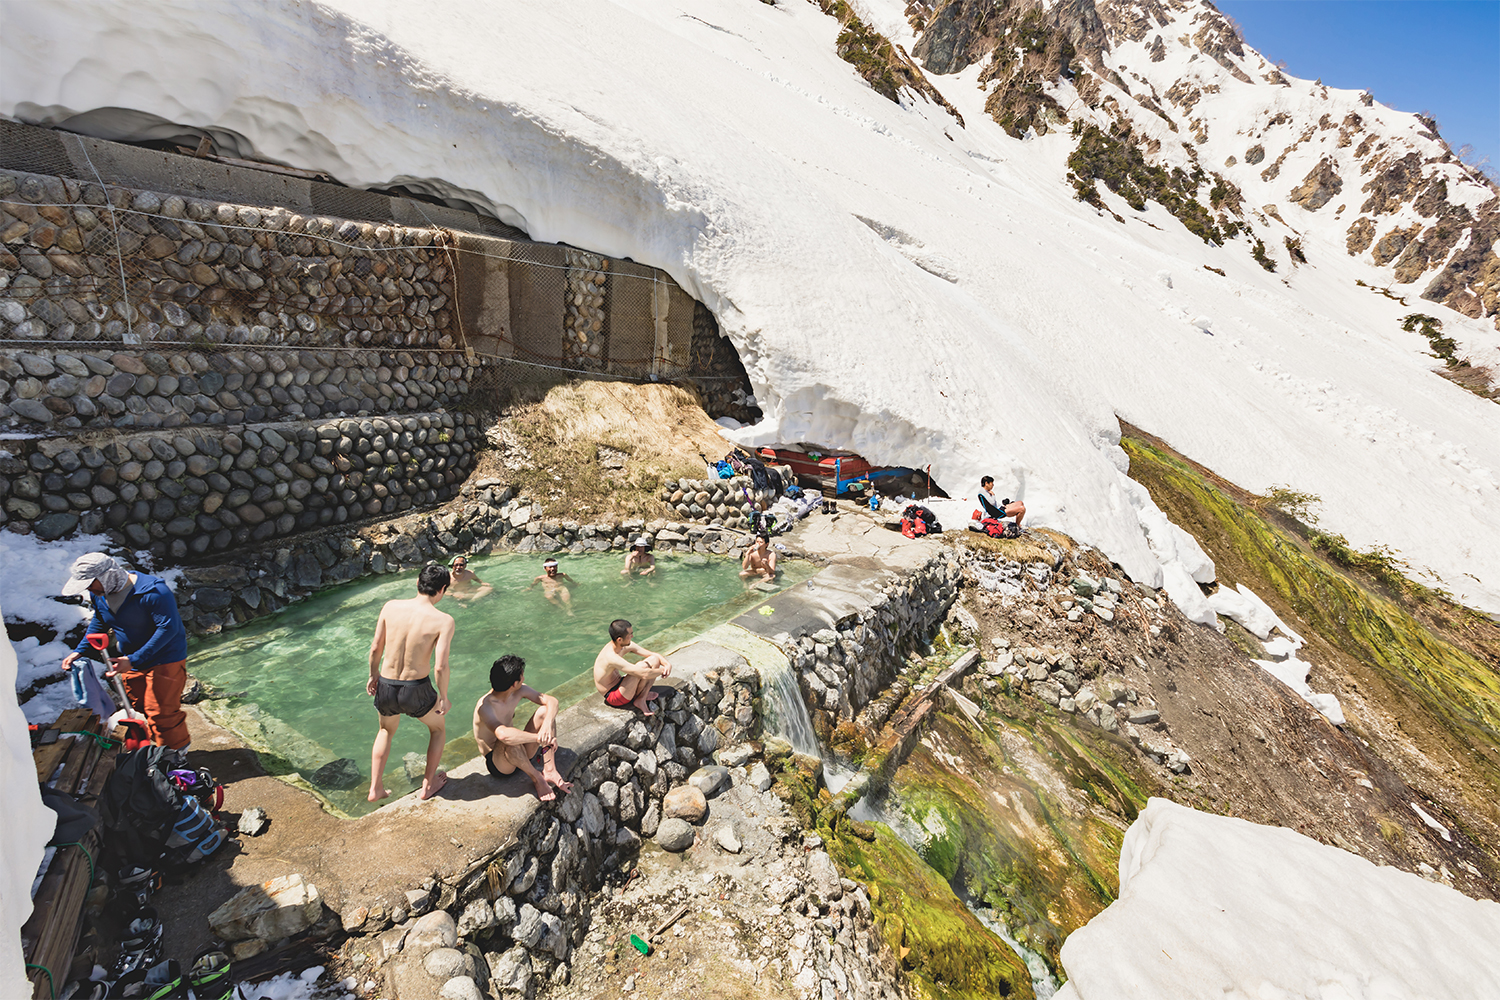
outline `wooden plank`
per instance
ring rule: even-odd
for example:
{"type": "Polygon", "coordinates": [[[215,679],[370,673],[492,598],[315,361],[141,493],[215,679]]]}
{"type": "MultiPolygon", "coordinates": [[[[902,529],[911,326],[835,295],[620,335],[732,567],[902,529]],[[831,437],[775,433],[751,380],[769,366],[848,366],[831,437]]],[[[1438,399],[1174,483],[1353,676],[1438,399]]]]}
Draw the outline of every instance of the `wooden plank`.
{"type": "Polygon", "coordinates": [[[56,772],[77,737],[59,737],[58,741],[47,746],[39,747],[33,751],[38,783],[44,783],[56,772]]]}
{"type": "MultiPolygon", "coordinates": [[[[57,790],[73,794],[85,770],[91,770],[101,751],[97,741],[86,736],[74,736],[74,748],[68,753],[63,770],[53,785],[57,790]]],[[[76,725],[75,731],[92,735],[96,735],[102,727],[96,716],[90,712],[86,719],[76,725]]]]}
{"type": "MultiPolygon", "coordinates": [[[[20,935],[26,962],[45,967],[61,980],[67,976],[83,923],[84,905],[90,886],[91,867],[89,857],[77,846],[60,848],[33,901],[33,910],[20,935]]],[[[66,983],[49,984],[45,973],[33,969],[30,976],[34,986],[34,996],[46,998],[66,983]]],[[[96,859],[99,854],[99,839],[97,831],[91,831],[81,842],[96,859]]]]}

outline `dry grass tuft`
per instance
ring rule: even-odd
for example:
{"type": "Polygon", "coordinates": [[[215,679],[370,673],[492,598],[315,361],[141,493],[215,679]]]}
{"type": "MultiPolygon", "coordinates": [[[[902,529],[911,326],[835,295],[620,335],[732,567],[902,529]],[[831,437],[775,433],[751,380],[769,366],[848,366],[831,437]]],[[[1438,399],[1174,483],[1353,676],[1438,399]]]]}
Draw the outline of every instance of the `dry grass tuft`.
{"type": "Polygon", "coordinates": [[[481,467],[481,473],[496,475],[516,484],[525,494],[543,501],[556,516],[588,521],[604,515],[666,517],[670,511],[656,496],[663,481],[688,476],[702,478],[706,471],[699,452],[716,461],[730,448],[693,394],[679,387],[584,380],[555,386],[539,401],[514,405],[487,434],[493,443],[502,441],[499,454],[481,467]],[[601,447],[625,454],[624,468],[611,468],[601,461],[601,447]]]}
{"type": "MultiPolygon", "coordinates": [[[[943,538],[952,538],[955,544],[975,550],[996,555],[1006,559],[1024,563],[1039,563],[1051,566],[1056,558],[1042,543],[1025,535],[1014,539],[997,538],[971,531],[945,532],[943,538]]],[[[1071,549],[1073,543],[1057,532],[1046,531],[1047,536],[1071,549]]]]}

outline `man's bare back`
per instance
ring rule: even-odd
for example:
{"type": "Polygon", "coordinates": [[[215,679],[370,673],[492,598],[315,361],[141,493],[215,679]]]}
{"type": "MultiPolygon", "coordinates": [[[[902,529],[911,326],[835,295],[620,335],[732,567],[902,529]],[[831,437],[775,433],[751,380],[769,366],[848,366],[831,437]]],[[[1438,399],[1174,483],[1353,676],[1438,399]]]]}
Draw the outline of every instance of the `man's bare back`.
{"type": "Polygon", "coordinates": [[[406,714],[421,721],[430,731],[421,798],[429,798],[443,786],[446,776],[437,771],[445,738],[445,716],[451,706],[448,699],[449,655],[455,624],[452,617],[434,608],[447,592],[451,574],[442,566],[427,566],[419,576],[417,598],[391,600],[382,607],[369,655],[367,693],[373,697],[380,724],[372,753],[370,801],[377,801],[389,795],[383,784],[383,772],[401,716],[406,714]]]}
{"type": "Polygon", "coordinates": [[[383,641],[383,654],[379,672],[381,676],[394,680],[415,680],[430,676],[433,668],[433,651],[445,631],[451,636],[454,625],[453,617],[438,610],[422,597],[388,601],[382,608],[377,626],[376,642],[383,641]]]}

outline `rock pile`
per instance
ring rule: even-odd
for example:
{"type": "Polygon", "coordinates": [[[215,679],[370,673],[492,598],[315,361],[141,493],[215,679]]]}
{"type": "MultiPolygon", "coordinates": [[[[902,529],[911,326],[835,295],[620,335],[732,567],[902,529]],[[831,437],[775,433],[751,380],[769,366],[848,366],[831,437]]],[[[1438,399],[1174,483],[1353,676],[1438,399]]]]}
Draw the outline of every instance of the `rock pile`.
{"type": "Polygon", "coordinates": [[[701,762],[722,747],[741,743],[757,733],[759,674],[739,657],[732,666],[695,674],[690,685],[673,693],[654,717],[633,721],[622,744],[609,744],[588,755],[573,769],[574,790],[551,804],[541,804],[507,851],[478,861],[452,883],[431,880],[398,899],[351,902],[342,915],[343,929],[357,936],[345,946],[351,960],[368,968],[387,966],[397,995],[428,995],[440,982],[443,990],[467,997],[471,985],[503,997],[530,998],[541,985],[565,983],[570,975],[569,958],[589,928],[588,895],[602,873],[616,870],[636,855],[643,838],[655,837],[664,849],[680,851],[693,845],[707,813],[706,801],[732,784],[729,768],[701,762]]]}
{"type": "MultiPolygon", "coordinates": [[[[669,481],[663,485],[659,495],[660,499],[672,505],[682,518],[731,527],[747,526],[749,513],[776,500],[775,492],[767,488],[756,489],[748,476],[736,476],[729,479],[704,480],[687,478],[669,481]]],[[[783,481],[788,484],[794,481],[789,470],[783,470],[783,481]]]]}

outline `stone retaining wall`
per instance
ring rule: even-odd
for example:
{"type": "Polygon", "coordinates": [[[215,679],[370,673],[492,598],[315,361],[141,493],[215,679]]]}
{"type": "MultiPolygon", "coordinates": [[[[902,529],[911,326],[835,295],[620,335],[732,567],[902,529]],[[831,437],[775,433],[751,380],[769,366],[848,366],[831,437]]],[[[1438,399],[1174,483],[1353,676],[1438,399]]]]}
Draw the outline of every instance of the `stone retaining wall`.
{"type": "Polygon", "coordinates": [[[13,171],[0,171],[0,315],[4,339],[133,343],[204,340],[209,343],[455,347],[457,341],[452,309],[453,286],[445,231],[355,222],[258,207],[13,171]]]}
{"type": "Polygon", "coordinates": [[[260,351],[117,351],[92,349],[62,350],[40,345],[34,350],[0,351],[0,420],[9,419],[15,426],[70,430],[132,429],[273,422],[340,414],[363,415],[425,411],[456,406],[466,399],[477,368],[457,352],[413,351],[267,349],[260,351]]]}
{"type": "Polygon", "coordinates": [[[819,739],[826,744],[837,741],[840,726],[849,723],[898,677],[914,647],[927,641],[956,601],[961,583],[961,557],[954,549],[936,548],[928,562],[905,577],[895,579],[871,597],[868,606],[838,622],[836,626],[793,637],[784,646],[799,678],[800,686],[819,739]]]}
{"type": "MultiPolygon", "coordinates": [[[[749,476],[735,476],[729,479],[684,479],[669,481],[663,485],[658,497],[673,506],[680,517],[717,526],[748,527],[748,517],[751,512],[774,501],[778,495],[769,488],[755,489],[749,476]]],[[[784,484],[794,482],[789,468],[780,467],[784,484]]]]}
{"type": "Polygon", "coordinates": [[[324,526],[361,521],[447,500],[473,467],[477,420],[470,414],[424,413],[400,417],[237,425],[214,432],[198,427],[103,437],[52,438],[26,442],[15,457],[0,459],[0,522],[11,530],[53,540],[75,532],[108,533],[118,546],[178,561],[324,526]]]}
{"type": "MultiPolygon", "coordinates": [[[[423,490],[419,475],[415,494],[393,492],[400,481],[358,482],[355,503],[330,502],[317,509],[319,525],[351,523],[346,530],[331,529],[277,544],[283,533],[264,528],[265,520],[251,530],[246,550],[237,547],[233,562],[187,566],[175,595],[190,633],[211,634],[279,610],[325,587],[371,575],[417,569],[430,560],[446,562],[454,555],[505,552],[548,554],[626,551],[636,538],[647,537],[657,551],[689,555],[739,555],[749,538],[743,532],[703,525],[631,518],[585,523],[547,518],[543,508],[499,480],[489,478],[458,486],[445,482],[450,471],[458,478],[467,467],[474,426],[459,416],[453,437],[443,486],[423,490]],[[456,498],[446,512],[366,525],[355,524],[376,500],[383,514],[421,505],[418,498],[435,492],[442,498],[456,498]],[[368,487],[372,499],[358,502],[368,487]]],[[[373,418],[368,422],[381,438],[396,419],[373,418]]],[[[334,455],[352,464],[361,458],[357,448],[366,440],[361,436],[350,455],[334,455]]],[[[345,474],[343,492],[355,487],[348,486],[360,472],[345,474]]],[[[325,424],[318,435],[350,423],[325,424]]],[[[125,525],[126,538],[138,537],[139,530],[125,525]]],[[[317,437],[319,450],[332,438],[317,437]]],[[[308,519],[304,510],[297,523],[308,519]]]]}

